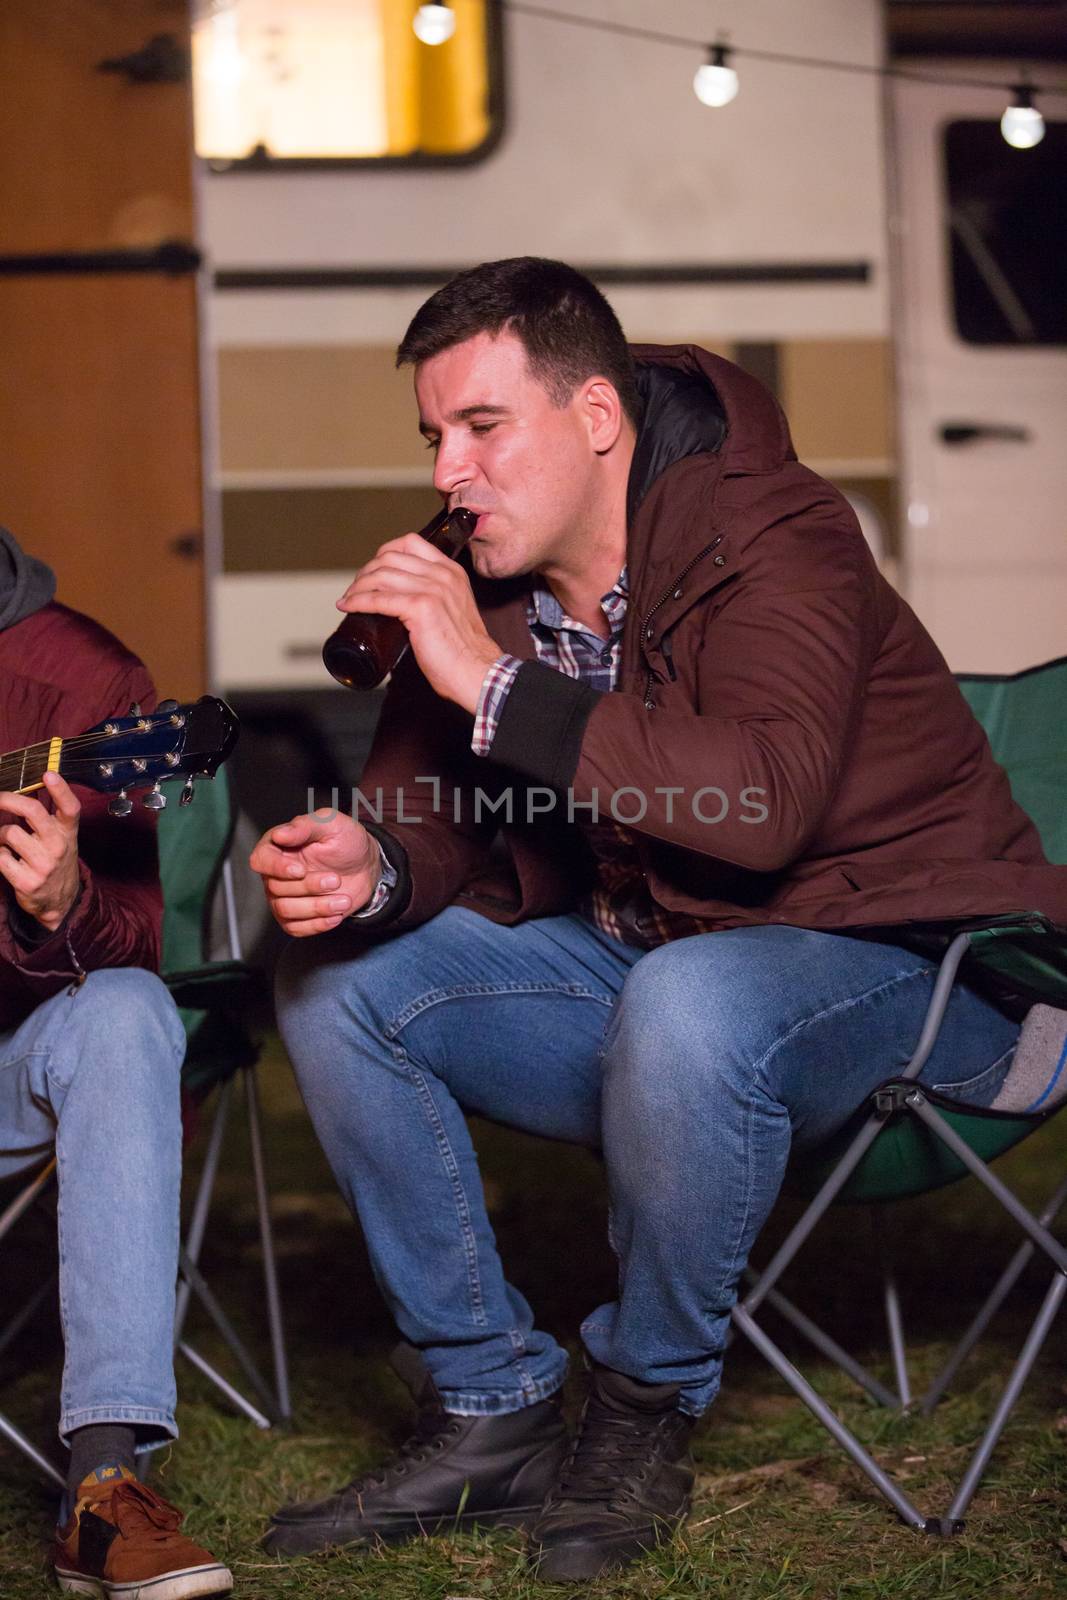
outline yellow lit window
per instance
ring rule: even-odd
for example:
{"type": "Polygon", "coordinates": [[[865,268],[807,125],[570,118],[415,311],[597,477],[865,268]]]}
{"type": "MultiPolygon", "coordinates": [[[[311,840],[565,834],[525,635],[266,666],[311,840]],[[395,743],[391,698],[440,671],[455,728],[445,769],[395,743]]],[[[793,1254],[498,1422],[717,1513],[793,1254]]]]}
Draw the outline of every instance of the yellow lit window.
{"type": "Polygon", "coordinates": [[[374,161],[463,161],[488,152],[499,128],[499,5],[493,0],[451,0],[456,24],[451,38],[436,46],[419,41],[412,26],[419,0],[203,0],[197,10],[193,46],[197,153],[217,166],[374,161]]]}

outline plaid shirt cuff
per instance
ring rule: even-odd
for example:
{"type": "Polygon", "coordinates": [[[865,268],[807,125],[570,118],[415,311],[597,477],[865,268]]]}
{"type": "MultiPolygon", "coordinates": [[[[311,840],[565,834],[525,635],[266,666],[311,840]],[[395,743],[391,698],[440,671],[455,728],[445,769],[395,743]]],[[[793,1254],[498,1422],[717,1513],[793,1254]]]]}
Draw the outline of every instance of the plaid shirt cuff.
{"type": "Polygon", "coordinates": [[[471,749],[476,755],[484,756],[489,754],[499,721],[509,690],[522,663],[520,659],[504,653],[491,666],[485,676],[475,715],[471,749]]]}

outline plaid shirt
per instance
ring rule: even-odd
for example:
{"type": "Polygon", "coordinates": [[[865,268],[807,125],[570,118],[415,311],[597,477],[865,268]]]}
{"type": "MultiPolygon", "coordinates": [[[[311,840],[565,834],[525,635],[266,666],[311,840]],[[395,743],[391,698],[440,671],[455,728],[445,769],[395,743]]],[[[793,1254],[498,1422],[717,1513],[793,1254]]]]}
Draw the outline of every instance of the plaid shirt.
{"type": "MultiPolygon", "coordinates": [[[[650,948],[677,938],[710,931],[710,926],[696,917],[666,911],[655,904],[647,887],[629,828],[613,821],[579,823],[595,857],[598,883],[579,909],[608,935],[626,943],[650,948]]],[[[623,629],[628,607],[628,579],[625,567],[611,590],[601,598],[601,607],[611,630],[607,641],[567,615],[549,588],[535,581],[527,600],[527,620],[539,662],[585,682],[598,691],[611,692],[616,686],[623,629]]],[[[507,695],[522,661],[503,653],[486,674],[475,715],[472,749],[476,755],[489,755],[507,695]]]]}

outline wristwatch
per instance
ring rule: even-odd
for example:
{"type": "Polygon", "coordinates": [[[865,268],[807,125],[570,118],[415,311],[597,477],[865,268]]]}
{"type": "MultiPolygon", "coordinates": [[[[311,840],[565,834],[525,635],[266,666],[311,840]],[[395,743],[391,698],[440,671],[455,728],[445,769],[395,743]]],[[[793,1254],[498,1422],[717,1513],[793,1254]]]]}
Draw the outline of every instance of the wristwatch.
{"type": "Polygon", "coordinates": [[[369,902],[357,912],[351,914],[350,920],[362,920],[370,917],[380,910],[387,901],[392,890],[398,882],[398,874],[388,859],[379,841],[375,839],[379,855],[379,876],[376,886],[369,902]]]}

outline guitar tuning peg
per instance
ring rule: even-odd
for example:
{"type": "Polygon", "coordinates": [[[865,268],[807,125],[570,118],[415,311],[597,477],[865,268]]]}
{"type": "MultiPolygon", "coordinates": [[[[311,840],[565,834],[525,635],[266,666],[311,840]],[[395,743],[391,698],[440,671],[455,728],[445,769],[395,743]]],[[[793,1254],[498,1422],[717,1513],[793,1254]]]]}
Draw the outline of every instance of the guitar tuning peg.
{"type": "Polygon", "coordinates": [[[130,705],[127,715],[131,717],[141,717],[141,707],[139,702],[133,701],[130,705]]]}
{"type": "Polygon", "coordinates": [[[169,698],[158,703],[156,709],[157,713],[170,713],[178,709],[178,700],[169,698]]]}
{"type": "Polygon", "coordinates": [[[116,817],[129,815],[133,808],[132,802],[126,794],[125,789],[123,789],[109,801],[108,808],[109,814],[116,817]]]}
{"type": "Polygon", "coordinates": [[[147,809],[158,812],[165,808],[167,804],[167,798],[161,791],[158,781],[150,791],[143,796],[142,805],[147,809]]]}
{"type": "Polygon", "coordinates": [[[180,795],[179,804],[184,807],[192,803],[194,796],[194,777],[190,775],[183,786],[180,795]]]}

